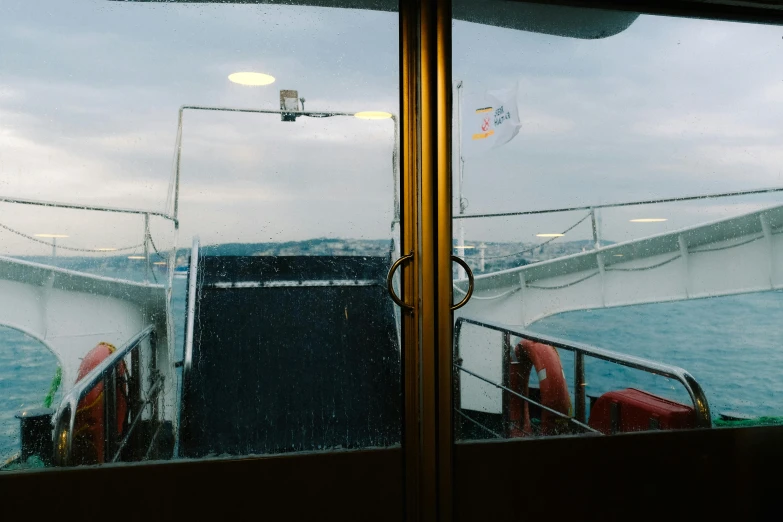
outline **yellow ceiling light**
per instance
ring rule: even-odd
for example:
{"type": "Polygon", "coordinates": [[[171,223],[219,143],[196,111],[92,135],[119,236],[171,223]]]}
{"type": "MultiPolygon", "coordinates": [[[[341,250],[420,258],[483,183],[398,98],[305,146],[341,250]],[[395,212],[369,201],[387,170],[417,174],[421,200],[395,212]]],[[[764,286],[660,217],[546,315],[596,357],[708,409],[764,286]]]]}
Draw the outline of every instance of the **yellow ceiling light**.
{"type": "Polygon", "coordinates": [[[565,235],[562,233],[540,233],[535,235],[537,236],[536,237],[546,238],[550,238],[561,237],[565,235]]]}
{"type": "Polygon", "coordinates": [[[630,222],[637,223],[650,223],[663,222],[667,221],[667,218],[638,218],[634,219],[631,219],[630,222]]]}
{"type": "Polygon", "coordinates": [[[62,234],[42,233],[38,233],[40,234],[35,234],[36,237],[47,238],[67,238],[70,236],[68,235],[62,234]]]}
{"type": "Polygon", "coordinates": [[[129,258],[127,259],[138,260],[143,260],[147,258],[145,256],[137,255],[132,255],[127,257],[129,258]]]}
{"type": "Polygon", "coordinates": [[[228,78],[231,82],[247,86],[264,86],[272,83],[276,80],[273,76],[261,73],[253,72],[237,72],[228,76],[228,78]]]}
{"type": "Polygon", "coordinates": [[[354,114],[355,117],[360,119],[375,120],[379,120],[392,118],[392,114],[387,112],[379,111],[362,111],[354,114]]]}

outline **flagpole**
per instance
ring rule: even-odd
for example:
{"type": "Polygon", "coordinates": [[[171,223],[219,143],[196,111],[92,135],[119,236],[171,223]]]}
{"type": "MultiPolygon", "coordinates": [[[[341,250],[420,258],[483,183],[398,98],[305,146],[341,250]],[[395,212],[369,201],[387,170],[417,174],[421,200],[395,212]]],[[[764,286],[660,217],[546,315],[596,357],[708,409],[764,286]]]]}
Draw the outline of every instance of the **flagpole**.
{"type": "MultiPolygon", "coordinates": [[[[460,80],[456,82],[457,100],[457,115],[456,150],[458,181],[458,198],[459,214],[463,215],[466,209],[466,205],[464,204],[463,191],[464,163],[462,155],[462,94],[463,82],[460,80]]],[[[465,258],[465,241],[464,220],[460,219],[459,222],[458,245],[458,256],[465,258]]],[[[465,271],[460,265],[457,270],[457,279],[464,279],[466,275],[465,271]]]]}

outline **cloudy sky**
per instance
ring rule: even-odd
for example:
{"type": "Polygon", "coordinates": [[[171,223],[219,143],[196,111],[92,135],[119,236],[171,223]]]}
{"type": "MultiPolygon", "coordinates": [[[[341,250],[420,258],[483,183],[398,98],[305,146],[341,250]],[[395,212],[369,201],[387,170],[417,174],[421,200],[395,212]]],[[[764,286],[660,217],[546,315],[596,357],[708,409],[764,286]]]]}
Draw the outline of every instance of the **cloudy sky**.
{"type": "MultiPolygon", "coordinates": [[[[309,110],[398,112],[398,30],[396,13],[285,6],[123,3],[98,0],[1,0],[0,5],[0,195],[164,210],[172,171],[178,107],[187,104],[277,109],[279,89],[298,89],[309,110]],[[243,87],[226,79],[235,71],[258,71],[276,76],[276,82],[266,87],[243,87]]],[[[511,143],[465,163],[465,190],[469,213],[523,210],[781,186],[783,178],[783,27],[641,16],[623,33],[600,40],[579,40],[459,22],[454,23],[454,77],[463,81],[467,93],[518,85],[522,131],[511,143]]],[[[213,113],[184,114],[180,245],[197,233],[205,242],[290,240],[317,237],[387,238],[392,217],[393,189],[391,163],[394,135],[392,121],[364,121],[351,118],[305,119],[287,124],[272,116],[213,113]]],[[[28,234],[49,232],[69,234],[63,244],[81,247],[119,247],[140,242],[141,218],[34,209],[0,203],[0,223],[28,234]]],[[[767,197],[603,212],[603,236],[616,241],[719,218],[779,202],[783,197],[767,197]],[[629,225],[630,217],[667,217],[663,224],[629,225]]],[[[473,220],[466,225],[468,239],[533,241],[537,232],[560,232],[584,214],[575,213],[533,219],[473,220]]],[[[47,250],[0,229],[3,253],[43,253],[47,250]]],[[[163,244],[171,244],[170,226],[156,220],[153,231],[163,244]]],[[[587,222],[568,237],[587,238],[587,222]]]]}

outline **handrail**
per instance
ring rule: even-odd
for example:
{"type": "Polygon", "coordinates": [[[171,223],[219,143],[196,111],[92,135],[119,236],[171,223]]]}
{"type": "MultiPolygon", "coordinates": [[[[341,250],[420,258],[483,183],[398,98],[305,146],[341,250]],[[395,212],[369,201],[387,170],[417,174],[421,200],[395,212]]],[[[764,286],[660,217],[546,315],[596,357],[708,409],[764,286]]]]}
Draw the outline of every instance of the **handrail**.
{"type": "Polygon", "coordinates": [[[597,209],[647,205],[665,203],[697,200],[706,199],[713,199],[745,195],[751,195],[783,192],[783,187],[774,187],[759,189],[700,195],[656,199],[604,204],[568,207],[538,210],[475,214],[462,214],[453,216],[453,220],[462,219],[468,219],[530,215],[578,211],[593,211],[597,209]]]}
{"type": "Polygon", "coordinates": [[[164,212],[128,208],[97,206],[91,205],[73,204],[31,199],[0,196],[0,202],[4,203],[21,204],[78,210],[97,211],[115,213],[124,213],[154,216],[169,220],[176,223],[176,218],[164,212]]]}
{"type": "MultiPolygon", "coordinates": [[[[70,391],[63,397],[52,420],[55,428],[54,450],[55,460],[58,465],[71,465],[73,436],[76,414],[79,402],[101,381],[104,385],[104,408],[107,413],[106,417],[115,421],[104,423],[106,433],[116,435],[116,404],[113,404],[114,410],[108,406],[112,398],[116,399],[114,383],[116,378],[116,369],[126,356],[139,346],[144,339],[151,338],[154,333],[154,325],[148,325],[123,345],[103,360],[72,387],[70,391]]],[[[140,386],[140,375],[132,375],[136,386],[140,386]]],[[[104,456],[104,461],[115,461],[115,454],[108,457],[104,456]]],[[[134,372],[140,366],[134,362],[134,372]]],[[[104,450],[108,453],[111,447],[104,450]]],[[[106,438],[113,441],[112,437],[106,438]]]]}
{"type": "MultiPolygon", "coordinates": [[[[455,353],[455,368],[470,373],[459,365],[459,343],[463,324],[470,324],[503,333],[505,344],[510,345],[510,335],[573,352],[575,354],[574,389],[576,401],[576,420],[580,423],[585,423],[586,402],[584,368],[584,357],[586,356],[676,380],[687,390],[693,404],[697,419],[697,427],[708,428],[713,424],[707,399],[701,387],[692,375],[682,368],[604,349],[581,343],[565,340],[547,335],[537,334],[496,322],[460,317],[456,322],[454,333],[455,353]]],[[[527,397],[521,397],[531,402],[527,397]]]]}
{"type": "Polygon", "coordinates": [[[198,290],[198,279],[200,247],[200,241],[198,237],[194,237],[192,244],[188,275],[187,303],[186,314],[185,339],[185,344],[183,364],[183,374],[185,377],[190,370],[192,365],[192,358],[194,339],[195,318],[196,308],[196,293],[198,290]]]}
{"type": "MultiPolygon", "coordinates": [[[[159,374],[154,382],[148,393],[148,398],[139,404],[134,415],[132,415],[132,419],[123,437],[117,445],[116,451],[110,462],[116,462],[119,458],[123,450],[129,441],[136,426],[141,419],[145,406],[155,400],[162,389],[163,383],[163,376],[159,374]]],[[[160,423],[157,429],[160,430],[161,425],[160,423]]],[[[148,454],[151,448],[149,448],[147,454],[148,454]]]]}
{"type": "MultiPolygon", "coordinates": [[[[197,297],[199,274],[200,241],[198,235],[192,239],[191,253],[189,262],[185,328],[184,351],[182,362],[182,372],[179,386],[180,402],[178,425],[182,426],[182,412],[186,404],[185,392],[189,385],[190,373],[192,369],[197,297]]],[[[181,430],[178,429],[174,452],[175,457],[179,456],[181,430]]]]}
{"type": "Polygon", "coordinates": [[[454,367],[463,372],[498,388],[524,400],[525,401],[567,421],[572,423],[581,428],[591,432],[600,434],[600,432],[592,428],[588,425],[545,405],[534,400],[508,387],[493,381],[461,366],[455,363],[454,367]]]}
{"type": "MultiPolygon", "coordinates": [[[[86,205],[80,205],[0,196],[0,203],[26,204],[59,208],[120,213],[126,213],[144,216],[143,242],[139,244],[115,248],[84,248],[59,245],[60,249],[74,252],[93,253],[122,252],[120,251],[134,250],[139,247],[143,247],[143,257],[146,261],[145,272],[145,282],[149,280],[150,274],[157,283],[157,279],[151,265],[150,246],[162,259],[163,255],[156,248],[150,229],[150,216],[162,217],[173,222],[175,230],[178,230],[179,224],[177,217],[162,212],[124,208],[105,207],[86,205]]],[[[52,247],[52,265],[56,256],[57,245],[56,238],[49,243],[0,223],[0,228],[29,240],[52,247]]]]}
{"type": "MultiPolygon", "coordinates": [[[[179,200],[180,172],[182,153],[183,119],[185,110],[227,112],[261,114],[287,114],[320,118],[338,116],[355,117],[358,112],[314,111],[298,111],[283,109],[267,109],[193,105],[183,105],[179,108],[178,117],[178,125],[175,146],[174,175],[174,188],[173,219],[177,222],[179,214],[179,200]]],[[[400,220],[400,200],[398,182],[398,162],[399,154],[398,150],[399,124],[397,116],[391,113],[390,117],[394,125],[394,140],[392,154],[392,167],[394,194],[394,202],[392,226],[400,220]]]]}

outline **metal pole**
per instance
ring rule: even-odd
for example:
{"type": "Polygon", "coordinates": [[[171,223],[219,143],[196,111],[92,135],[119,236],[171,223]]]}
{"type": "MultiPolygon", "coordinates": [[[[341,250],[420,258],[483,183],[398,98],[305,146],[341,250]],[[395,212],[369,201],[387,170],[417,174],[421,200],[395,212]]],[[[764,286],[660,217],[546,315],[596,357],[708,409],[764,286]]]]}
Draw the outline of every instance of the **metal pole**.
{"type": "Polygon", "coordinates": [[[394,208],[393,223],[399,223],[400,217],[399,174],[398,168],[399,154],[399,123],[396,116],[392,114],[392,118],[394,125],[394,137],[392,165],[394,192],[394,208]]]}
{"type": "Polygon", "coordinates": [[[565,207],[549,209],[494,213],[477,214],[458,216],[454,216],[453,219],[470,219],[496,217],[503,217],[544,214],[561,212],[588,211],[592,209],[614,208],[632,206],[636,206],[674,202],[691,201],[705,199],[713,199],[745,195],[752,195],[783,192],[783,187],[774,188],[711,194],[673,198],[669,198],[653,200],[646,200],[587,206],[565,207]]]}
{"type": "MultiPolygon", "coordinates": [[[[459,214],[463,216],[466,206],[463,202],[463,190],[464,162],[462,156],[462,93],[463,83],[461,80],[456,83],[457,100],[456,125],[457,130],[454,145],[458,169],[458,198],[459,214]]],[[[458,241],[458,250],[457,255],[464,258],[465,256],[465,239],[464,222],[460,221],[458,241]]],[[[457,267],[457,278],[462,279],[466,278],[466,271],[460,266],[457,267]]]]}
{"type": "MultiPolygon", "coordinates": [[[[151,378],[149,386],[154,386],[154,382],[159,378],[160,373],[157,367],[157,334],[154,330],[149,337],[149,341],[150,357],[149,366],[151,378]]],[[[161,423],[159,408],[160,410],[160,405],[161,389],[165,386],[165,382],[161,382],[161,386],[156,388],[152,397],[150,397],[152,407],[151,416],[154,423],[161,423]]]]}
{"type": "MultiPolygon", "coordinates": [[[[295,115],[321,117],[344,116],[354,117],[357,113],[353,112],[332,112],[271,110],[263,109],[222,107],[211,106],[182,105],[179,110],[177,134],[175,146],[175,161],[173,211],[172,218],[178,227],[179,193],[182,148],[183,116],[185,110],[229,112],[264,114],[276,114],[289,113],[295,115]]],[[[394,122],[395,137],[393,151],[393,173],[395,181],[395,220],[399,221],[400,212],[399,197],[397,182],[399,152],[398,148],[399,124],[396,116],[392,113],[391,117],[394,122]]]]}
{"type": "MultiPolygon", "coordinates": [[[[48,201],[19,198],[15,198],[4,196],[0,196],[0,202],[18,204],[56,208],[98,211],[102,212],[140,214],[146,212],[141,210],[126,208],[107,207],[87,205],[82,205],[62,203],[48,201]]],[[[173,217],[164,212],[150,211],[145,211],[153,215],[158,216],[168,220],[173,220],[173,217]]]]}
{"type": "MultiPolygon", "coordinates": [[[[131,353],[131,373],[129,378],[130,414],[130,419],[136,419],[143,408],[143,403],[141,389],[142,385],[141,366],[140,356],[141,346],[139,345],[131,353]]],[[[139,446],[135,445],[133,449],[134,456],[138,456],[139,446]]]]}
{"type": "Polygon", "coordinates": [[[116,365],[103,377],[104,399],[104,417],[105,421],[104,428],[104,449],[103,462],[111,462],[115,455],[117,444],[117,429],[118,423],[116,397],[116,365]]]}
{"type": "Polygon", "coordinates": [[[151,270],[149,248],[150,231],[149,228],[149,214],[145,212],[144,217],[144,234],[143,251],[145,259],[145,282],[148,282],[151,270]]]}
{"type": "Polygon", "coordinates": [[[576,406],[575,411],[575,415],[577,420],[582,423],[586,422],[586,390],[584,358],[584,354],[581,352],[575,352],[574,375],[574,389],[576,406]]]}
{"type": "MultiPolygon", "coordinates": [[[[461,378],[461,373],[455,366],[452,370],[453,392],[453,402],[455,411],[461,411],[462,407],[461,378]]],[[[463,362],[461,355],[460,343],[462,323],[458,321],[454,328],[454,335],[453,358],[454,362],[457,366],[461,366],[463,362]]],[[[462,424],[462,417],[456,417],[454,420],[454,436],[455,440],[461,437],[463,433],[462,424]]]]}
{"type": "MultiPolygon", "coordinates": [[[[502,383],[504,387],[510,388],[510,376],[511,350],[511,336],[509,332],[504,332],[503,337],[502,375],[502,383]]],[[[505,438],[509,438],[511,430],[510,413],[510,396],[506,393],[502,393],[502,432],[505,438]]]]}
{"type": "Polygon", "coordinates": [[[591,208],[590,211],[592,225],[592,229],[594,244],[594,248],[599,250],[600,246],[600,240],[599,238],[596,217],[596,212],[595,208],[591,208]]]}
{"type": "Polygon", "coordinates": [[[184,106],[179,108],[178,121],[178,125],[175,149],[175,170],[173,212],[173,217],[176,223],[178,223],[179,193],[181,156],[183,123],[183,115],[185,108],[184,106]]]}

